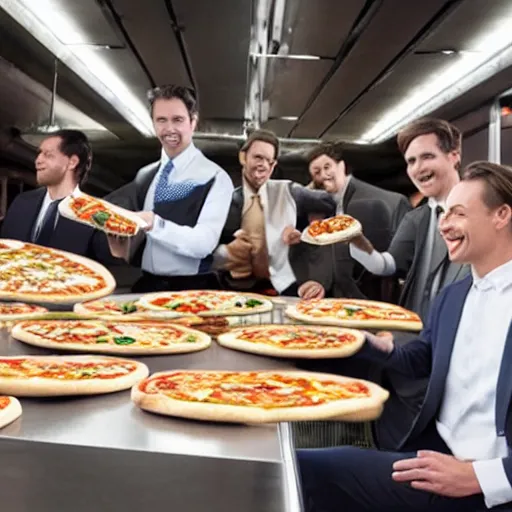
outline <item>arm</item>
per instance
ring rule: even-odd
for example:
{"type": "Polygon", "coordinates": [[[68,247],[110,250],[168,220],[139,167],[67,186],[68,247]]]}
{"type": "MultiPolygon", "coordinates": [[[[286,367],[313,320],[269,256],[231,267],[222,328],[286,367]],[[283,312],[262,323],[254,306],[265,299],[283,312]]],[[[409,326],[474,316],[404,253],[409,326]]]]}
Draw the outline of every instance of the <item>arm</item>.
{"type": "Polygon", "coordinates": [[[231,180],[227,174],[219,172],[203,206],[195,227],[184,226],[165,220],[159,216],[155,215],[153,228],[147,232],[147,237],[151,239],[153,243],[165,249],[187,257],[199,259],[205,258],[213,252],[217,245],[228,213],[233,187],[231,180]]]}
{"type": "Polygon", "coordinates": [[[355,245],[355,243],[351,243],[349,247],[351,257],[357,261],[370,272],[373,274],[381,276],[390,276],[396,274],[396,265],[393,256],[387,252],[381,253],[375,250],[369,241],[368,242],[371,248],[371,252],[369,253],[355,245]]]}
{"type": "Polygon", "coordinates": [[[296,183],[292,183],[291,188],[291,192],[297,206],[297,229],[301,230],[305,228],[308,223],[308,217],[314,214],[319,215],[325,218],[336,215],[336,202],[330,194],[324,191],[318,190],[312,190],[296,183]]]}
{"type": "Polygon", "coordinates": [[[392,233],[395,233],[397,231],[400,224],[406,214],[412,210],[412,206],[409,201],[405,196],[400,195],[400,200],[393,212],[392,217],[392,233]]]}

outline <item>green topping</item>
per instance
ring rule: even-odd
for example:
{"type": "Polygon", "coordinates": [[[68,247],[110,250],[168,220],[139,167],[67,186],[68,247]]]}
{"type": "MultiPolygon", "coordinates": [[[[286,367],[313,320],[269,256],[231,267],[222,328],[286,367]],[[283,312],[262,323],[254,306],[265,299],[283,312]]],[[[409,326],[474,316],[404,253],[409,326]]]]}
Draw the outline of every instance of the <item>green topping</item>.
{"type": "Polygon", "coordinates": [[[126,302],[128,303],[123,303],[121,306],[122,313],[125,314],[133,313],[133,312],[137,311],[137,307],[134,302],[126,302]]]}
{"type": "Polygon", "coordinates": [[[126,336],[122,336],[120,337],[114,337],[114,342],[118,345],[129,345],[135,343],[136,341],[134,338],[126,336]]]}
{"type": "Polygon", "coordinates": [[[174,310],[184,304],[181,302],[171,302],[173,303],[168,303],[165,307],[169,309],[174,310]]]}
{"type": "Polygon", "coordinates": [[[96,343],[108,343],[109,341],[109,336],[99,336],[96,341],[96,343]]]}
{"type": "Polygon", "coordinates": [[[263,303],[262,301],[255,299],[249,299],[248,301],[247,299],[245,306],[251,308],[262,305],[263,303]]]}
{"type": "Polygon", "coordinates": [[[191,335],[187,336],[187,337],[185,341],[189,343],[194,343],[198,340],[197,339],[195,335],[191,335]]]}
{"type": "Polygon", "coordinates": [[[91,216],[92,221],[96,224],[100,226],[104,226],[107,221],[110,217],[109,213],[105,211],[99,211],[91,216]]]}
{"type": "Polygon", "coordinates": [[[346,313],[347,313],[347,316],[353,316],[356,311],[357,310],[352,309],[344,308],[346,313]]]}

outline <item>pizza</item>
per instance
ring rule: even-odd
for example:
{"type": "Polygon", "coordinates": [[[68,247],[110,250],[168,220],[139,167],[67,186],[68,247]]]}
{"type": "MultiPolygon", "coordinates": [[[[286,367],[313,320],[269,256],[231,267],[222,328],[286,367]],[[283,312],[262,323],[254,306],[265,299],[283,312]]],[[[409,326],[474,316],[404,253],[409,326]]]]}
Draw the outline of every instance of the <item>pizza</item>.
{"type": "Polygon", "coordinates": [[[422,329],[422,322],[419,316],[415,313],[399,306],[383,302],[355,299],[315,299],[313,300],[302,300],[288,307],[285,311],[286,315],[293,319],[309,323],[361,328],[384,328],[417,331],[422,329]]]}
{"type": "Polygon", "coordinates": [[[7,322],[17,320],[25,319],[43,314],[48,312],[47,308],[33,304],[29,304],[18,302],[0,302],[0,322],[7,322]]]}
{"type": "Polygon", "coordinates": [[[65,198],[59,205],[59,212],[65,217],[78,222],[89,225],[110,235],[125,237],[131,237],[136,235],[139,231],[141,227],[145,227],[146,223],[134,213],[116,206],[103,200],[90,196],[80,191],[65,198]]]}
{"type": "Polygon", "coordinates": [[[334,358],[351,356],[361,348],[365,341],[365,336],[361,331],[332,327],[285,325],[254,325],[234,329],[218,336],[217,340],[220,345],[230,348],[246,352],[279,357],[306,358],[334,358]]]}
{"type": "Polygon", "coordinates": [[[193,352],[209,348],[212,339],[204,333],[184,326],[176,325],[156,320],[126,321],[92,320],[34,320],[21,322],[15,325],[11,333],[12,337],[28,344],[46,348],[84,352],[130,355],[172,354],[177,353],[193,352]]]}
{"type": "Polygon", "coordinates": [[[14,421],[22,415],[22,409],[20,403],[15,397],[7,396],[0,396],[0,429],[6,426],[14,421]]]}
{"type": "Polygon", "coordinates": [[[99,263],[78,255],[29,243],[3,239],[0,243],[0,299],[18,300],[32,302],[61,303],[70,303],[97,298],[110,294],[114,290],[116,285],[115,280],[111,273],[99,263]]]}
{"type": "Polygon", "coordinates": [[[150,311],[163,311],[172,312],[176,315],[221,316],[231,316],[255,314],[271,311],[273,307],[272,302],[265,297],[256,294],[246,293],[241,294],[236,292],[228,291],[202,290],[192,290],[179,292],[160,292],[143,295],[139,300],[140,305],[150,311]]]}
{"type": "Polygon", "coordinates": [[[0,393],[33,397],[100,394],[114,392],[128,389],[149,375],[149,370],[145,365],[139,362],[125,359],[102,356],[22,356],[0,357],[0,393]]]}
{"type": "Polygon", "coordinates": [[[95,316],[119,318],[123,317],[128,318],[138,317],[146,310],[139,305],[137,301],[122,301],[109,298],[103,299],[74,304],[75,305],[73,309],[75,313],[88,316],[95,316]]]}
{"type": "Polygon", "coordinates": [[[320,220],[315,220],[302,232],[301,240],[307,243],[318,245],[324,245],[349,240],[362,233],[362,227],[358,220],[349,215],[338,215],[336,216],[320,220]]]}
{"type": "Polygon", "coordinates": [[[239,371],[177,370],[158,373],[142,381],[132,388],[132,399],[141,409],[162,414],[202,420],[243,423],[255,423],[345,418],[349,421],[366,421],[377,418],[389,393],[372,382],[335,375],[295,371],[239,371]]]}

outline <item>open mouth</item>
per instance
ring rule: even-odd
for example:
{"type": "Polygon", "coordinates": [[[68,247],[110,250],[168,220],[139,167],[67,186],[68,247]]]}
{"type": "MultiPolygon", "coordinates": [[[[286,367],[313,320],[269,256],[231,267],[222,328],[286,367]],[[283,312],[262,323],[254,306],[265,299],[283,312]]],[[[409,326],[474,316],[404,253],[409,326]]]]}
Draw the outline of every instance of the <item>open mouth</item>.
{"type": "Polygon", "coordinates": [[[449,254],[454,254],[459,248],[465,239],[465,237],[461,235],[462,236],[455,236],[445,237],[445,240],[449,254]]]}
{"type": "Polygon", "coordinates": [[[179,143],[179,137],[175,135],[167,135],[163,137],[163,139],[167,144],[174,145],[179,143]]]}
{"type": "Polygon", "coordinates": [[[424,184],[430,181],[434,176],[435,175],[434,172],[429,172],[431,173],[425,174],[418,179],[419,182],[423,184],[424,184]]]}

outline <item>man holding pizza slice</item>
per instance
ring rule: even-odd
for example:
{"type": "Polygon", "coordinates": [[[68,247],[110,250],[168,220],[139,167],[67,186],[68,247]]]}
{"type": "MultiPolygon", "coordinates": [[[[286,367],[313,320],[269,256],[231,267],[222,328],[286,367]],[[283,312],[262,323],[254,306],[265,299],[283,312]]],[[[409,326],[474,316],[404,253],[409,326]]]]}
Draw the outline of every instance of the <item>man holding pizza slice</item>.
{"type": "Polygon", "coordinates": [[[395,344],[391,335],[382,332],[380,336],[367,335],[367,343],[359,354],[413,378],[430,378],[427,394],[419,413],[395,452],[359,448],[350,446],[316,450],[299,450],[298,456],[305,501],[309,512],[376,510],[459,510],[512,509],[512,419],[511,415],[512,383],[510,368],[512,361],[512,168],[484,162],[476,162],[465,169],[461,182],[453,187],[445,202],[446,209],[440,221],[440,230],[452,262],[471,265],[471,275],[445,288],[435,300],[426,327],[419,338],[404,346],[395,344]]]}

